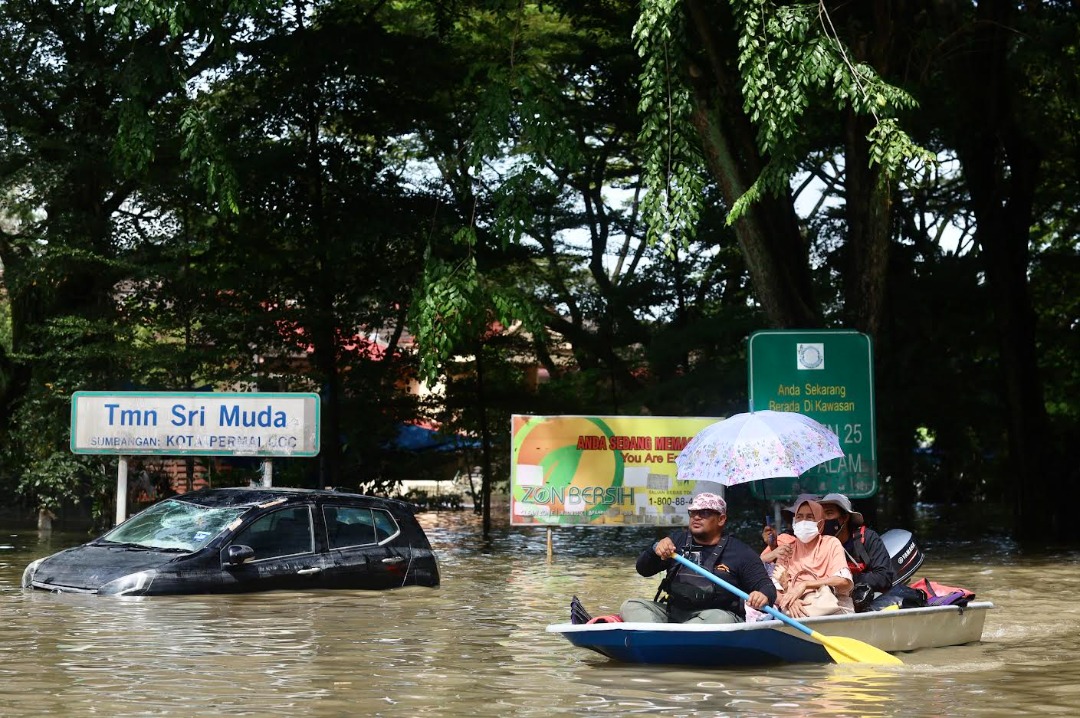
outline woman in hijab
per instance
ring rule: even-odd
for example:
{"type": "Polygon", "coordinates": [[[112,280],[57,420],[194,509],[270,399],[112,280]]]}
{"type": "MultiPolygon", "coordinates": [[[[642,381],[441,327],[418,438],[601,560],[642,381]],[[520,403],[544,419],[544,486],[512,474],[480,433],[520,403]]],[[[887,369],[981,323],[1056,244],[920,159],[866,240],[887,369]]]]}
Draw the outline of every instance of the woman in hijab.
{"type": "Polygon", "coordinates": [[[777,573],[773,577],[782,589],[776,604],[788,615],[795,618],[836,613],[854,613],[854,608],[850,596],[854,584],[847,564],[842,545],[835,537],[822,535],[824,523],[824,510],[817,501],[805,500],[796,505],[793,526],[796,539],[792,553],[777,559],[777,573]]]}

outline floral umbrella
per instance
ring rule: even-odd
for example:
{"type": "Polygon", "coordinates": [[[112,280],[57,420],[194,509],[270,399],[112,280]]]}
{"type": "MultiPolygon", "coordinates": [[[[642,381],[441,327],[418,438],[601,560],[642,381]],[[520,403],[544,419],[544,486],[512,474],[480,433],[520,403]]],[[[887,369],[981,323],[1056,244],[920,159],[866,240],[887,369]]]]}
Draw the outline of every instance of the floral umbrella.
{"type": "Polygon", "coordinates": [[[775,477],[794,477],[819,464],[844,455],[837,435],[820,423],[800,413],[764,410],[738,414],[711,425],[702,430],[689,442],[676,459],[679,480],[710,481],[729,486],[775,477]]]}

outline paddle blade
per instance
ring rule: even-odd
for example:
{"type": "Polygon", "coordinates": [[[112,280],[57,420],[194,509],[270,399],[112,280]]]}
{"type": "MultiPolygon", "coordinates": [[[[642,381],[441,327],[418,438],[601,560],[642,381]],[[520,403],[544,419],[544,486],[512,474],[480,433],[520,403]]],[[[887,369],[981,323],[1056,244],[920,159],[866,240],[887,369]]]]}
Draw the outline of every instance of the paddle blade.
{"type": "Polygon", "coordinates": [[[902,660],[895,656],[866,643],[848,637],[826,636],[816,631],[812,631],[811,636],[823,644],[836,663],[862,663],[882,665],[903,665],[902,660]]]}

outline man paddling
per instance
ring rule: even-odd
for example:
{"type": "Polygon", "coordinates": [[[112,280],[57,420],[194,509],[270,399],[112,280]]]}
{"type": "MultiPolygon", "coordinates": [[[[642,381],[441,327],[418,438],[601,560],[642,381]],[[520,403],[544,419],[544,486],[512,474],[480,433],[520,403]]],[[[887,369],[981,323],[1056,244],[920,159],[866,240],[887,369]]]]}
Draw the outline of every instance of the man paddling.
{"type": "Polygon", "coordinates": [[[748,605],[758,610],[776,600],[776,591],[757,553],[733,536],[724,536],[723,529],[727,521],[726,502],[718,494],[702,493],[694,497],[688,509],[689,527],[662,539],[643,551],[638,558],[636,566],[639,575],[650,577],[666,569],[666,575],[654,600],[629,599],[623,603],[620,612],[626,622],[732,623],[745,621],[743,600],[695,572],[681,566],[671,557],[678,552],[749,595],[748,605]]]}

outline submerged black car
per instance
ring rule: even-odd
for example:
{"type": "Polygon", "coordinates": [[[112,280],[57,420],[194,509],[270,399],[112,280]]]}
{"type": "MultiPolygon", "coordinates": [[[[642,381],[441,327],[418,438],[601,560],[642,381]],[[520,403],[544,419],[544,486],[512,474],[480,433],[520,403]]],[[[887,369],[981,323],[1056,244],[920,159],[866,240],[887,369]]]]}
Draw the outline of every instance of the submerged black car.
{"type": "Polygon", "coordinates": [[[246,592],[279,589],[297,590],[318,588],[385,589],[409,585],[436,587],[440,582],[436,557],[409,503],[329,490],[260,488],[205,489],[166,499],[142,511],[94,541],[32,562],[23,573],[22,585],[27,588],[108,595],[141,595],[246,592]]]}

